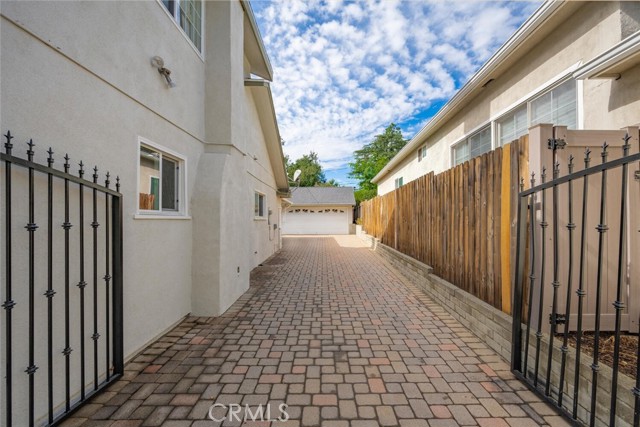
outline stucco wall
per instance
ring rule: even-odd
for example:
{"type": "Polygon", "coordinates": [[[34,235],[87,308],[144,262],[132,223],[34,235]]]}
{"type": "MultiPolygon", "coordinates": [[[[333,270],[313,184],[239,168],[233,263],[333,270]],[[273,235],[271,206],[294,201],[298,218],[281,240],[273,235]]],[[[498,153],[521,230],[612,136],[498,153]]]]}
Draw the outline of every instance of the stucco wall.
{"type": "MultiPolygon", "coordinates": [[[[2,2],[2,14],[41,35],[44,39],[38,39],[6,19],[2,18],[1,107],[1,124],[3,131],[10,129],[18,138],[15,152],[24,155],[24,139],[33,138],[38,147],[36,159],[43,161],[45,149],[51,145],[56,153],[56,167],[61,168],[64,152],[72,158],[74,174],[81,159],[90,167],[98,164],[102,180],[106,170],[120,176],[124,197],[124,234],[126,241],[124,250],[125,314],[127,325],[125,339],[125,354],[133,352],[190,311],[190,288],[191,220],[134,220],[137,207],[137,188],[138,136],[144,137],[185,156],[189,165],[196,164],[203,146],[191,135],[173,124],[185,114],[198,118],[197,105],[176,104],[171,112],[172,98],[182,99],[189,97],[168,90],[148,61],[157,51],[146,48],[143,43],[137,46],[140,61],[144,62],[145,68],[118,79],[122,62],[109,53],[99,54],[98,50],[72,46],[83,38],[61,33],[63,27],[74,27],[71,23],[77,21],[83,27],[88,18],[96,22],[86,33],[94,34],[107,45],[118,42],[115,29],[127,24],[134,28],[138,27],[130,14],[104,10],[105,4],[97,4],[97,11],[77,2],[62,3],[59,10],[47,3],[23,3],[17,4],[2,2]],[[127,79],[140,82],[141,87],[131,91],[154,93],[155,100],[148,101],[166,105],[162,116],[151,106],[127,92],[127,79]],[[55,19],[69,24],[55,26],[55,19]],[[170,264],[161,260],[174,259],[170,264]]],[[[186,72],[201,73],[202,61],[189,46],[183,46],[181,61],[186,72]]],[[[136,12],[159,17],[152,21],[151,31],[161,31],[163,21],[158,18],[168,19],[155,3],[135,3],[135,8],[149,8],[136,12]]],[[[168,50],[175,41],[175,52],[181,52],[179,44],[186,41],[176,37],[167,41],[168,50]]],[[[191,119],[190,130],[197,134],[202,127],[191,119]]],[[[189,169],[188,183],[192,184],[195,178],[194,169],[189,169]]],[[[175,30],[169,20],[164,30],[175,30]]]]}
{"type": "Polygon", "coordinates": [[[271,240],[267,222],[254,220],[254,191],[259,191],[267,196],[268,209],[272,210],[272,223],[276,220],[280,203],[277,195],[274,175],[267,152],[264,137],[251,90],[243,85],[247,73],[247,59],[242,55],[243,43],[243,11],[239,2],[208,2],[206,17],[210,31],[205,44],[207,58],[215,58],[206,68],[205,130],[206,138],[205,153],[200,160],[196,188],[192,198],[194,223],[193,250],[193,286],[192,305],[194,315],[220,315],[249,287],[249,274],[252,269],[279,249],[279,238],[271,229],[271,240]],[[210,182],[220,182],[218,187],[210,182]]]}
{"type": "MultiPolygon", "coordinates": [[[[586,2],[583,6],[573,13],[538,43],[529,48],[527,54],[510,66],[507,71],[498,76],[473,99],[468,100],[461,110],[437,129],[427,140],[427,158],[418,163],[416,150],[407,155],[405,159],[378,183],[378,195],[393,191],[395,179],[399,177],[406,183],[432,171],[438,173],[452,167],[451,146],[491,120],[495,120],[508,111],[566,76],[577,65],[589,61],[620,41],[623,35],[622,23],[633,11],[622,14],[619,2],[586,2]]],[[[619,80],[588,80],[578,83],[578,127],[584,129],[616,129],[635,124],[640,120],[637,113],[640,100],[640,86],[638,82],[638,66],[625,72],[619,80]]]]}
{"type": "MultiPolygon", "coordinates": [[[[124,200],[124,282],[125,356],[130,356],[189,312],[205,315],[219,315],[249,287],[249,270],[278,250],[279,237],[270,239],[266,225],[253,220],[253,189],[264,192],[276,223],[279,205],[274,177],[251,92],[244,85],[246,59],[243,53],[244,12],[239,2],[205,2],[204,54],[199,55],[158,2],[1,2],[1,71],[0,124],[3,133],[10,129],[16,137],[14,153],[24,157],[24,141],[32,137],[37,145],[36,159],[43,163],[46,149],[51,145],[56,154],[55,167],[61,168],[64,153],[71,155],[74,174],[81,159],[89,166],[98,165],[102,179],[105,170],[121,177],[124,200]],[[137,214],[138,141],[139,136],[185,157],[189,216],[178,219],[141,219],[137,214]],[[161,55],[178,86],[169,89],[163,77],[150,64],[150,57],[161,55]]],[[[23,233],[22,224],[16,224],[16,233],[23,233]]]]}

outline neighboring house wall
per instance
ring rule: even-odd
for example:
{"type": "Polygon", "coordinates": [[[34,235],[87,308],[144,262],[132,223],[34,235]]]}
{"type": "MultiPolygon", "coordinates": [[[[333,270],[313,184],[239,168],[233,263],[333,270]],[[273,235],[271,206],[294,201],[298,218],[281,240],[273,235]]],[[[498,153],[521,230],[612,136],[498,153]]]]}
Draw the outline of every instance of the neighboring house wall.
{"type": "Polygon", "coordinates": [[[1,59],[1,126],[4,134],[8,128],[22,140],[14,140],[16,155],[23,156],[23,139],[32,137],[38,148],[36,160],[44,161],[44,152],[50,145],[56,153],[55,168],[62,168],[63,153],[71,155],[74,175],[81,159],[90,168],[98,164],[102,181],[105,172],[120,176],[124,198],[124,280],[125,354],[127,358],[186,315],[220,315],[249,287],[249,271],[277,250],[279,239],[269,238],[265,224],[253,220],[253,190],[263,191],[277,219],[279,202],[274,170],[265,146],[265,139],[251,90],[243,84],[249,68],[244,48],[246,17],[240,2],[204,2],[203,54],[198,53],[159,2],[1,2],[1,59]],[[188,199],[184,199],[180,215],[147,217],[138,211],[138,177],[140,137],[184,158],[183,176],[188,199]],[[164,79],[149,62],[154,55],[161,56],[178,86],[169,89],[164,79]]]}
{"type": "MultiPolygon", "coordinates": [[[[447,119],[420,141],[411,141],[407,150],[400,153],[402,161],[378,180],[378,194],[388,193],[395,188],[395,180],[401,176],[406,183],[432,171],[438,173],[453,166],[452,147],[487,125],[492,125],[493,148],[500,146],[495,121],[525,102],[534,98],[570,76],[577,67],[604,52],[633,32],[640,30],[638,9],[623,2],[587,2],[570,13],[563,11],[548,24],[554,28],[536,42],[526,42],[518,49],[519,59],[492,76],[493,80],[474,97],[470,97],[455,115],[447,119]],[[419,161],[417,151],[424,143],[427,147],[426,158],[419,161]]],[[[640,107],[640,74],[638,66],[625,71],[620,80],[586,80],[577,82],[577,128],[582,129],[617,129],[638,123],[640,107]]]]}

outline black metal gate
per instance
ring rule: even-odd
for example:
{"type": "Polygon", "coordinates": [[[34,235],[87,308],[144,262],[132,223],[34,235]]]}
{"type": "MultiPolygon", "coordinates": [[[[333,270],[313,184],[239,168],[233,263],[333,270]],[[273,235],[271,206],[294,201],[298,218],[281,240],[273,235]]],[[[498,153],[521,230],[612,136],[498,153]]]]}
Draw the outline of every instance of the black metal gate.
{"type": "Polygon", "coordinates": [[[54,168],[54,154],[51,148],[47,151],[46,166],[35,162],[34,141],[27,142],[26,160],[13,155],[12,134],[8,132],[0,158],[4,173],[2,218],[4,223],[3,246],[4,254],[1,292],[4,310],[1,360],[4,383],[1,404],[4,426],[56,425],[94,395],[119,378],[123,372],[122,231],[122,199],[118,177],[113,191],[110,187],[110,177],[107,171],[103,185],[98,184],[98,168],[94,167],[91,181],[84,179],[84,163],[79,162],[78,176],[72,175],[69,155],[64,155],[63,172],[54,168]]]}
{"type": "MultiPolygon", "coordinates": [[[[628,248],[629,239],[639,239],[638,230],[627,228],[630,213],[637,216],[639,206],[629,206],[629,192],[638,190],[628,166],[640,160],[640,153],[630,153],[629,135],[624,138],[620,158],[608,161],[610,149],[606,143],[601,147],[601,163],[591,167],[590,150],[585,150],[584,167],[577,172],[573,157],[569,157],[566,175],[560,176],[557,151],[564,148],[564,140],[551,139],[548,147],[553,150],[553,180],[547,180],[546,171],[542,171],[540,184],[536,185],[535,173],[531,175],[531,188],[519,193],[516,271],[514,287],[512,354],[512,369],[515,374],[577,425],[640,425],[640,362],[634,365],[636,380],[620,374],[621,338],[621,317],[624,310],[629,281],[626,265],[630,255],[628,248]],[[611,335],[613,346],[612,360],[605,364],[600,353],[602,329],[600,313],[607,302],[615,307],[615,319],[611,335]],[[587,332],[584,321],[588,279],[591,303],[595,304],[594,323],[587,332]],[[605,236],[613,226],[616,232],[614,245],[605,244],[605,236]],[[619,204],[608,203],[608,191],[619,194],[619,204]],[[588,264],[598,273],[593,277],[585,278],[588,264]],[[607,281],[605,269],[609,269],[614,280],[607,281]],[[591,351],[584,351],[587,337],[591,345],[591,351]],[[599,209],[589,209],[589,203],[596,203],[599,209]],[[608,287],[615,290],[608,294],[602,290],[608,287]],[[546,299],[551,302],[545,305],[545,291],[550,292],[546,299]],[[614,266],[604,262],[605,258],[613,261],[614,266]],[[587,227],[591,220],[595,227],[587,227]],[[560,274],[561,267],[566,274],[560,274]]],[[[640,304],[636,299],[628,304],[640,304]]]]}

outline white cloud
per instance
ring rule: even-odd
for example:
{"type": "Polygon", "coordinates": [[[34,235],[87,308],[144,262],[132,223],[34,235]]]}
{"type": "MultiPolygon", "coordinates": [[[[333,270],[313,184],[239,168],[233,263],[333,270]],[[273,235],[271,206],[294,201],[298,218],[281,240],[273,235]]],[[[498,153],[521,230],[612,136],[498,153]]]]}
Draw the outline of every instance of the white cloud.
{"type": "MultiPolygon", "coordinates": [[[[380,0],[376,1],[306,0],[261,0],[254,5],[267,50],[274,68],[273,93],[282,137],[286,142],[284,149],[289,156],[296,158],[312,150],[317,152],[325,168],[341,169],[350,161],[352,152],[369,142],[391,122],[404,124],[435,102],[448,99],[516,29],[538,5],[532,2],[416,1],[380,0]]],[[[422,124],[413,123],[405,128],[405,136],[410,137],[422,124]]]]}

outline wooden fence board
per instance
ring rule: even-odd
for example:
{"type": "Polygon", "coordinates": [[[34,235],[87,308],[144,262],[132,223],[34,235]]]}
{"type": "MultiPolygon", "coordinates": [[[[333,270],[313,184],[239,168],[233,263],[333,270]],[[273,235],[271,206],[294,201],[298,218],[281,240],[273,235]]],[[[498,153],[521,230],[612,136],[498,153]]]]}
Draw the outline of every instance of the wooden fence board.
{"type": "Polygon", "coordinates": [[[494,152],[494,155],[486,157],[487,163],[486,194],[486,208],[487,226],[485,242],[486,246],[486,276],[487,300],[490,304],[495,305],[494,278],[494,252],[493,248],[494,236],[494,190],[494,158],[498,156],[494,152]]]}
{"type": "Polygon", "coordinates": [[[507,313],[511,311],[511,295],[510,291],[515,245],[515,219],[520,178],[528,176],[528,141],[525,135],[519,140],[436,175],[432,172],[413,181],[394,191],[362,203],[361,210],[364,230],[385,244],[398,250],[433,267],[435,274],[507,313]]]}

